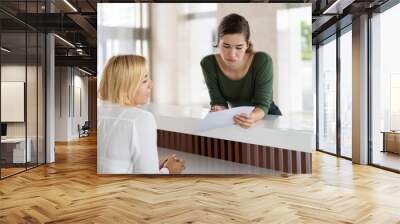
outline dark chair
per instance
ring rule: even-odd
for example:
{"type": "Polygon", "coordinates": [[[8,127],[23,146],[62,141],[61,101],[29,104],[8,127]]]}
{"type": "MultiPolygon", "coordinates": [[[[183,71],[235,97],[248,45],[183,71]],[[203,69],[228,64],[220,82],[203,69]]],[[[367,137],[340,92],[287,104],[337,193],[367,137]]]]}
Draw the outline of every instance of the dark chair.
{"type": "Polygon", "coordinates": [[[85,121],[84,125],[80,126],[78,123],[79,138],[82,137],[87,137],[89,135],[89,131],[90,127],[89,121],[85,121]]]}

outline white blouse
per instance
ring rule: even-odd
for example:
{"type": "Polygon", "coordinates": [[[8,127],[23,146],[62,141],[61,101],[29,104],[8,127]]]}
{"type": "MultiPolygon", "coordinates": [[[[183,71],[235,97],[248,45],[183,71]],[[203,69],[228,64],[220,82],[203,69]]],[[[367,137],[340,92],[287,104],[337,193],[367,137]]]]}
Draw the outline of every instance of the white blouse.
{"type": "Polygon", "coordinates": [[[154,116],[149,112],[137,107],[129,106],[124,106],[104,101],[98,100],[98,117],[97,147],[98,151],[97,158],[97,172],[100,174],[151,174],[168,173],[168,169],[164,168],[159,171],[159,162],[157,150],[157,145],[156,124],[154,116]]]}

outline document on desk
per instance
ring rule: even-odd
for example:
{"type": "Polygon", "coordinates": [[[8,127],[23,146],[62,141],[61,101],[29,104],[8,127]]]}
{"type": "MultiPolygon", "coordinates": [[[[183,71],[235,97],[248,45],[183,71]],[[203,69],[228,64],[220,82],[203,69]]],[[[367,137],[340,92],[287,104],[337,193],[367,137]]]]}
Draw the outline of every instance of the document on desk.
{"type": "Polygon", "coordinates": [[[233,117],[238,114],[243,113],[249,114],[250,113],[254,110],[254,106],[243,106],[239,107],[236,107],[231,109],[215,112],[209,112],[203,120],[202,119],[199,125],[198,132],[202,132],[213,129],[227,126],[232,125],[234,124],[233,117]]]}

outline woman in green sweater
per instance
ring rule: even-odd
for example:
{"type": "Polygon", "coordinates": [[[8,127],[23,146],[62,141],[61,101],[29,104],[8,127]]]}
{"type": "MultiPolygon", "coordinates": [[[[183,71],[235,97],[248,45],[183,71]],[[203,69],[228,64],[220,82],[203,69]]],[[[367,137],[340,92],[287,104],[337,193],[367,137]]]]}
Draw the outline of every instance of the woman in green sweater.
{"type": "Polygon", "coordinates": [[[220,48],[220,53],[206,56],[201,61],[201,65],[211,100],[211,111],[216,111],[223,110],[228,108],[228,102],[231,107],[244,106],[255,106],[255,109],[249,114],[239,114],[234,117],[234,122],[244,128],[248,128],[255,122],[264,118],[266,114],[282,115],[279,109],[272,101],[273,69],[271,56],[263,52],[254,52],[252,44],[249,40],[250,34],[250,29],[247,20],[243,17],[237,14],[231,14],[224,17],[218,27],[218,41],[216,47],[220,48]]]}

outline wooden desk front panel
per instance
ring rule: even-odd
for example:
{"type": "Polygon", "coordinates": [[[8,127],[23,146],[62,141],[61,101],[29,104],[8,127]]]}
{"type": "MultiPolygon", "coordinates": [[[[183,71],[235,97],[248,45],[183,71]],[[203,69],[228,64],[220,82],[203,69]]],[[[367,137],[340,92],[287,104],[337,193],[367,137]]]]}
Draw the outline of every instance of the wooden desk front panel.
{"type": "Polygon", "coordinates": [[[312,153],[276,148],[251,144],[237,142],[226,140],[212,138],[193,135],[167,131],[161,130],[157,131],[158,146],[176,150],[215,158],[240,163],[271,169],[288,173],[295,173],[300,174],[311,173],[312,153]]]}

